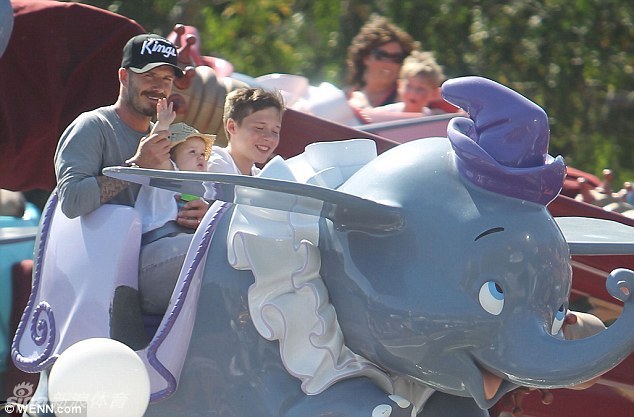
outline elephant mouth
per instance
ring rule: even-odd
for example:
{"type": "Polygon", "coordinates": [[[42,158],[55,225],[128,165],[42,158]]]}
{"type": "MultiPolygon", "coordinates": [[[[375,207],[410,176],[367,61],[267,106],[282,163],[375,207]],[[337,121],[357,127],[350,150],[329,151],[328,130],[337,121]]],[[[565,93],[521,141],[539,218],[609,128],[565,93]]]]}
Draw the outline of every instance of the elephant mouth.
{"type": "Polygon", "coordinates": [[[481,368],[482,375],[483,385],[484,398],[488,401],[492,400],[496,395],[499,389],[502,384],[503,380],[502,378],[487,371],[481,368]]]}

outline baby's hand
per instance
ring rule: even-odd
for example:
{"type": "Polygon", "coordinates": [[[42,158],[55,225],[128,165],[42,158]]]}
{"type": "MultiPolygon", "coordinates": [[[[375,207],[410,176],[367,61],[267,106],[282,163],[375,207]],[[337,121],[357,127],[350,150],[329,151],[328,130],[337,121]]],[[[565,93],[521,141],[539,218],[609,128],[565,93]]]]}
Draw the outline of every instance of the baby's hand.
{"type": "Polygon", "coordinates": [[[173,108],[173,103],[170,102],[168,103],[166,98],[160,98],[157,104],[157,122],[152,131],[168,130],[171,123],[175,120],[176,114],[173,108]]]}

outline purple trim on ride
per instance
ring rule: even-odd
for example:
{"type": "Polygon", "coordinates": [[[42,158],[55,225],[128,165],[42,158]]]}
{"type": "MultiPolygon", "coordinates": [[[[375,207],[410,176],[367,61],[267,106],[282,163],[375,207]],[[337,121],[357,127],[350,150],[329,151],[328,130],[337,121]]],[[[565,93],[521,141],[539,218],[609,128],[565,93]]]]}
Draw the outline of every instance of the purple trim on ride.
{"type": "Polygon", "coordinates": [[[157,356],[157,351],[169,333],[181,312],[192,281],[193,276],[201,262],[205,258],[208,248],[217,226],[220,220],[231,204],[223,203],[220,207],[214,214],[205,229],[204,234],[196,252],[194,259],[188,269],[184,278],[181,291],[178,294],[176,301],[167,315],[167,321],[159,329],[147,348],[147,356],[149,364],[167,381],[167,388],[151,394],[150,399],[150,404],[166,398],[173,394],[176,390],[177,386],[177,381],[173,374],[161,363],[157,356]]]}
{"type": "Polygon", "coordinates": [[[50,356],[56,344],[55,339],[56,330],[54,314],[50,305],[43,301],[34,306],[40,286],[43,261],[43,257],[53,216],[58,200],[57,190],[54,190],[45,208],[42,219],[42,225],[40,234],[33,278],[33,287],[26,307],[12,343],[11,355],[14,363],[19,370],[31,373],[39,372],[49,367],[56,360],[57,355],[50,356]],[[43,352],[35,358],[29,359],[19,353],[19,342],[22,338],[26,329],[26,325],[32,313],[31,338],[38,347],[46,344],[43,352]],[[44,320],[38,317],[44,312],[49,324],[44,320]]]}

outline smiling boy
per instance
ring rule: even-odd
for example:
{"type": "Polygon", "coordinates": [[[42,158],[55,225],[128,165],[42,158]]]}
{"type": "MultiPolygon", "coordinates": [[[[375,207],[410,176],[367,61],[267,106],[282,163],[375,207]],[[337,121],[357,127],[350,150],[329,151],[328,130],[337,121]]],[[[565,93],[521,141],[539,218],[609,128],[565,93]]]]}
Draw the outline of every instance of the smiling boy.
{"type": "Polygon", "coordinates": [[[228,94],[225,102],[223,122],[228,139],[228,144],[226,148],[214,147],[208,166],[208,172],[256,175],[261,171],[254,165],[266,163],[279,144],[282,119],[285,108],[281,94],[277,91],[273,92],[258,87],[237,89],[228,94]]]}

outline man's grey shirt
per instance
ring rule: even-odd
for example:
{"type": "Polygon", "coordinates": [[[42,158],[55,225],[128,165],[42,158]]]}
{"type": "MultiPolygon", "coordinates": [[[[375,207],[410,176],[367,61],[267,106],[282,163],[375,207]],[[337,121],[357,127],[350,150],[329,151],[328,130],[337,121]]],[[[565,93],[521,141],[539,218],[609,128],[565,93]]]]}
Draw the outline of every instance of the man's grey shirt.
{"type": "MultiPolygon", "coordinates": [[[[140,139],[149,133],[135,131],[123,122],[117,114],[113,105],[111,105],[80,114],[66,129],[60,138],[54,158],[58,192],[62,210],[67,217],[72,218],[91,212],[100,206],[100,191],[96,177],[102,175],[102,169],[109,166],[121,166],[136,153],[140,139]]],[[[140,186],[136,184],[132,184],[109,201],[109,203],[133,206],[140,186]]]]}

